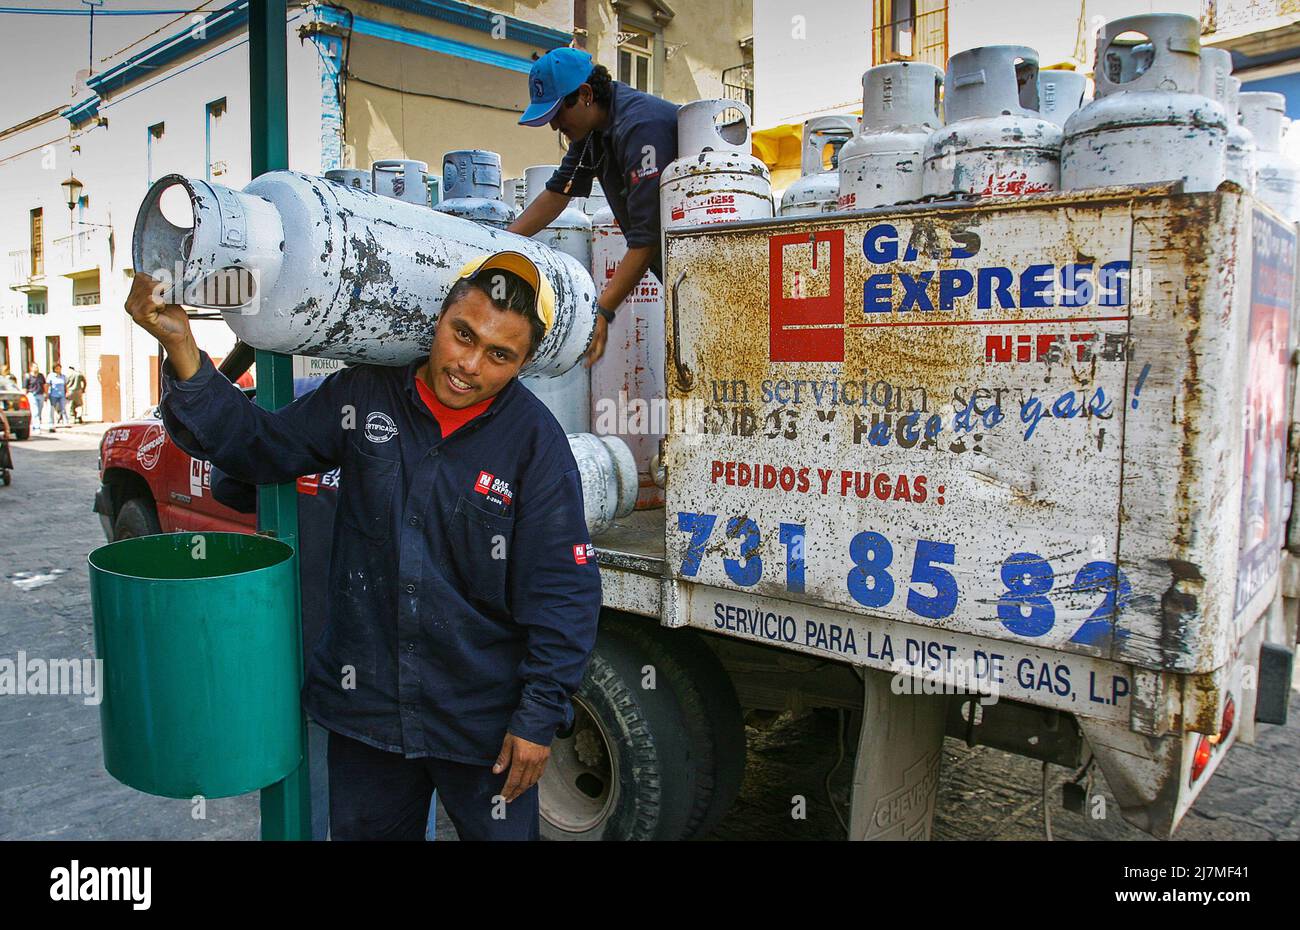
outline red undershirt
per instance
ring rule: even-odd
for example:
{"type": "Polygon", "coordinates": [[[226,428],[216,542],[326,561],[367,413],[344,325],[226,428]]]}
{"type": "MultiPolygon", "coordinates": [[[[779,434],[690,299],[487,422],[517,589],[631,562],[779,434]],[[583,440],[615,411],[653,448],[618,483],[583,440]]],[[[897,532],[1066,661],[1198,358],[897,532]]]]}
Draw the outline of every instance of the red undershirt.
{"type": "Polygon", "coordinates": [[[464,408],[457,409],[449,407],[440,401],[432,390],[417,373],[414,379],[419,395],[439,424],[444,438],[448,437],[457,429],[483,412],[490,406],[496,395],[464,408]]]}

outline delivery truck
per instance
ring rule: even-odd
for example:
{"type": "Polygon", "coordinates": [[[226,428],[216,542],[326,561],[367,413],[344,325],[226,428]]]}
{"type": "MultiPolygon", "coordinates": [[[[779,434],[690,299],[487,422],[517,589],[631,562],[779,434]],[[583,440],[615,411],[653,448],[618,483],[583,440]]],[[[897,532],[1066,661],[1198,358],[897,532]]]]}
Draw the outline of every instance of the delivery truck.
{"type": "MultiPolygon", "coordinates": [[[[667,361],[662,510],[639,511],[596,538],[608,628],[543,788],[549,823],[573,834],[657,835],[652,814],[671,819],[670,802],[711,824],[711,795],[725,803],[738,787],[736,706],[777,710],[823,706],[849,710],[858,729],[849,835],[855,838],[925,838],[931,829],[945,734],[1083,772],[1096,764],[1129,822],[1158,837],[1169,837],[1234,743],[1253,741],[1257,722],[1284,723],[1296,633],[1295,570],[1287,524],[1294,471],[1295,227],[1230,183],[1219,192],[1186,194],[1176,185],[1100,189],[678,228],[666,231],[667,361]],[[648,669],[659,671],[657,691],[639,686],[648,669]]],[[[1086,803],[1082,776],[1067,785],[1065,801],[1078,809],[1086,803]]]]}
{"type": "MultiPolygon", "coordinates": [[[[558,734],[540,792],[544,834],[557,839],[678,839],[706,835],[734,801],[745,771],[744,711],[828,708],[845,713],[855,737],[849,836],[866,840],[930,836],[945,735],[1065,767],[1071,774],[1060,803],[1097,815],[1089,775],[1099,770],[1127,821],[1158,837],[1170,836],[1234,743],[1253,741],[1257,723],[1284,723],[1296,633],[1296,544],[1290,504],[1295,468],[1296,227],[1230,182],[1214,192],[1186,193],[1178,183],[932,202],[670,229],[665,233],[665,396],[634,415],[593,416],[594,432],[663,432],[656,473],[664,505],[635,511],[593,537],[604,590],[601,631],[567,731],[558,734]]],[[[154,413],[105,432],[97,507],[110,537],[166,530],[253,529],[253,521],[214,497],[210,467],[172,449],[154,413]]],[[[300,478],[300,500],[328,511],[346,474],[300,478]]],[[[328,603],[305,603],[307,631],[319,630],[328,603]]],[[[303,574],[327,552],[303,550],[303,574]]]]}

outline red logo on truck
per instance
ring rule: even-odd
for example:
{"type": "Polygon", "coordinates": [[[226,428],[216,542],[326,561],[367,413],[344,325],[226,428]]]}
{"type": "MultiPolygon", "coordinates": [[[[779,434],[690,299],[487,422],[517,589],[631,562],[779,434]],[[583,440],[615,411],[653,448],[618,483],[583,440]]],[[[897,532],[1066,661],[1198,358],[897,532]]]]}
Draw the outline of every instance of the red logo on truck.
{"type": "Polygon", "coordinates": [[[842,362],[844,358],[844,230],[826,230],[775,236],[769,240],[770,360],[780,362],[842,362]]]}

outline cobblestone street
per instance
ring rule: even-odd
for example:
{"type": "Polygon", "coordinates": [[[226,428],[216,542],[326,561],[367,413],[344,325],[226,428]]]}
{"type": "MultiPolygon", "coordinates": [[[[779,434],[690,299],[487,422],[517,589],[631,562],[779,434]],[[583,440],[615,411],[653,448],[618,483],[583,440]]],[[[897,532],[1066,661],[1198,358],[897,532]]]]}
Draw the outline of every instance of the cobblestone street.
{"type": "MultiPolygon", "coordinates": [[[[80,696],[7,695],[0,698],[0,839],[255,839],[258,835],[258,796],[209,801],[201,819],[189,801],[154,798],[121,785],[104,771],[99,738],[99,710],[80,696]]],[[[93,657],[93,637],[86,567],[86,554],[104,541],[98,517],[90,510],[95,489],[97,432],[90,427],[12,444],[16,467],[12,486],[0,489],[0,554],[5,585],[0,600],[0,657],[77,659],[93,657]]],[[[836,839],[844,834],[827,799],[826,779],[837,760],[835,716],[823,712],[796,717],[785,715],[749,732],[749,761],[743,793],[712,839],[836,839]],[[791,820],[791,796],[807,797],[808,819],[791,820]]],[[[1257,746],[1236,746],[1176,833],[1176,839],[1300,839],[1300,693],[1293,690],[1290,726],[1260,726],[1257,746]]],[[[1033,761],[948,740],[942,772],[937,837],[944,839],[1042,839],[1042,767],[1033,761]]],[[[1094,821],[1060,808],[1060,788],[1069,773],[1055,766],[1048,771],[1053,834],[1058,839],[1147,839],[1120,819],[1118,805],[1108,797],[1106,818],[1094,821]]],[[[830,793],[846,814],[851,762],[845,758],[830,780],[830,793]]],[[[455,837],[444,816],[439,824],[439,839],[455,837]]]]}

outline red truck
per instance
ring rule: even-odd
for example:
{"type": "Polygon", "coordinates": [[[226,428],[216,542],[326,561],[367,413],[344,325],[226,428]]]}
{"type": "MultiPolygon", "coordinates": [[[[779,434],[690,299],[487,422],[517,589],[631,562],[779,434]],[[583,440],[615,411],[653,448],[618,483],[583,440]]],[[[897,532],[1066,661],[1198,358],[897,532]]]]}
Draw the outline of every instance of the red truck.
{"type": "MultiPolygon", "coordinates": [[[[165,532],[194,530],[203,531],[254,532],[256,528],[255,512],[235,508],[247,505],[233,499],[223,504],[212,493],[212,462],[192,458],[169,439],[156,406],[150,408],[142,417],[115,424],[102,435],[99,463],[101,485],[93,502],[109,541],[165,532]]],[[[322,475],[305,476],[298,481],[299,494],[306,498],[327,497],[322,508],[311,508],[313,517],[327,515],[331,525],[338,470],[322,475]]],[[[221,362],[218,370],[234,383],[251,368],[254,352],[241,343],[221,362]]],[[[252,399],[257,389],[246,386],[245,393],[252,399]]],[[[328,542],[330,533],[327,525],[324,537],[328,542]]]]}

